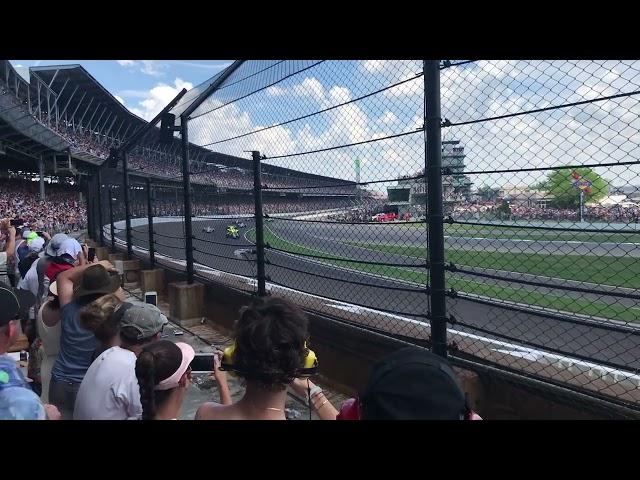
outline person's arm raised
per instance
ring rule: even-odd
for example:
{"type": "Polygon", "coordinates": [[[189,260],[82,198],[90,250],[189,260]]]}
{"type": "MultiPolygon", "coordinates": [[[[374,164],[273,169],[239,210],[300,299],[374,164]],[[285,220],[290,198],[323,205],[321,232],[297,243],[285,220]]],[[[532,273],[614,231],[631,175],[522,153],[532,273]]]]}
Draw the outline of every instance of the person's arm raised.
{"type": "MultiPolygon", "coordinates": [[[[62,308],[73,300],[74,283],[80,279],[86,269],[97,264],[86,264],[86,265],[75,267],[67,270],[59,274],[56,280],[57,284],[58,294],[60,305],[62,308]]],[[[116,271],[115,267],[107,260],[97,262],[109,271],[116,271]]]]}
{"type": "Polygon", "coordinates": [[[221,358],[222,353],[218,351],[214,358],[214,377],[217,383],[220,396],[220,401],[222,405],[229,405],[233,404],[227,380],[226,372],[220,370],[221,358]]]}
{"type": "Polygon", "coordinates": [[[14,258],[15,254],[15,238],[16,232],[15,227],[9,225],[7,228],[7,239],[6,246],[7,262],[14,258]]]}

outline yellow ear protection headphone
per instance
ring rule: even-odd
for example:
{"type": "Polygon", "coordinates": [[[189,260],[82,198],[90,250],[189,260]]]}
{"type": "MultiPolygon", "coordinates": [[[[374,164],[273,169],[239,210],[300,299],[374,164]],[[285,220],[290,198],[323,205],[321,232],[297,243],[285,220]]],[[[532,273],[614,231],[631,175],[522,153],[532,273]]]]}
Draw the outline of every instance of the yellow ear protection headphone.
{"type": "MultiPolygon", "coordinates": [[[[299,377],[315,375],[317,373],[318,361],[315,352],[307,348],[306,341],[305,344],[305,348],[307,351],[303,366],[296,371],[296,375],[299,377]]],[[[220,367],[221,370],[231,370],[240,373],[244,373],[234,365],[234,356],[236,347],[235,342],[233,345],[224,349],[223,356],[220,367]]]]}

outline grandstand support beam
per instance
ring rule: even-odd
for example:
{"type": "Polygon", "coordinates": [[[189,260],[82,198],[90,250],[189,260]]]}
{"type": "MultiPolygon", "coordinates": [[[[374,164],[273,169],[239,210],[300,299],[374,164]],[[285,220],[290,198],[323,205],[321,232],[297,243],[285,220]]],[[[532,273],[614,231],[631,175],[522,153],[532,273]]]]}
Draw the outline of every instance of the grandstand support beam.
{"type": "Polygon", "coordinates": [[[261,156],[259,151],[252,151],[252,155],[254,171],[254,187],[255,219],[256,233],[257,277],[258,295],[262,297],[266,295],[266,283],[265,264],[264,241],[263,210],[261,180],[261,156]]]}
{"type": "Polygon", "coordinates": [[[101,143],[103,144],[107,143],[108,136],[116,122],[118,118],[116,115],[113,120],[109,127],[104,133],[104,141],[101,143]]]}
{"type": "MultiPolygon", "coordinates": [[[[98,136],[102,135],[107,127],[111,118],[114,114],[113,112],[110,112],[103,123],[101,128],[99,128],[98,132],[98,136]]],[[[96,125],[97,125],[101,122],[98,121],[96,125]]]]}
{"type": "MultiPolygon", "coordinates": [[[[82,127],[82,123],[84,119],[84,118],[89,110],[94,99],[93,97],[92,97],[87,107],[87,108],[80,119],[76,126],[77,128],[81,128],[82,127]]],[[[94,113],[95,115],[95,112],[94,113]]]]}
{"type": "Polygon", "coordinates": [[[38,118],[41,122],[42,117],[41,116],[41,83],[39,82],[37,82],[37,86],[38,102],[38,118]]]}
{"type": "Polygon", "coordinates": [[[72,114],[71,115],[71,119],[72,117],[74,132],[75,130],[76,123],[75,119],[75,115],[82,104],[87,93],[88,92],[84,91],[82,96],[80,100],[76,106],[72,114]]]}
{"type": "Polygon", "coordinates": [[[430,268],[430,293],[431,307],[430,318],[432,351],[436,354],[446,358],[447,354],[446,336],[447,332],[445,278],[444,249],[443,211],[442,162],[441,153],[441,117],[439,60],[428,60],[423,62],[424,76],[423,80],[424,84],[425,118],[424,124],[425,132],[424,138],[425,144],[425,168],[427,184],[427,217],[428,239],[428,257],[430,268]]]}
{"type": "Polygon", "coordinates": [[[69,81],[69,78],[67,78],[61,90],[59,91],[51,108],[57,108],[58,100],[59,100],[61,95],[64,91],[69,81]]]}
{"type": "MultiPolygon", "coordinates": [[[[85,132],[88,128],[89,130],[89,134],[91,134],[91,125],[92,121],[99,109],[99,107],[95,109],[93,113],[89,119],[87,123],[87,129],[85,129],[85,132]]],[[[105,112],[107,108],[105,106],[100,117],[100,119],[105,112]]]]}
{"type": "Polygon", "coordinates": [[[154,238],[153,215],[153,204],[154,202],[151,181],[147,176],[146,180],[147,202],[148,227],[149,247],[149,256],[150,268],[153,269],[155,268],[155,257],[154,238]]]}
{"type": "Polygon", "coordinates": [[[74,97],[79,87],[77,84],[75,88],[69,97],[63,108],[62,113],[61,111],[60,115],[62,118],[64,116],[71,101],[74,97]]]}
{"type": "Polygon", "coordinates": [[[123,188],[125,212],[126,232],[127,255],[129,260],[131,260],[133,255],[132,235],[131,228],[131,221],[130,198],[128,168],[128,154],[125,150],[122,154],[123,170],[123,188]]]}
{"type": "Polygon", "coordinates": [[[181,132],[182,158],[183,190],[184,211],[183,209],[185,235],[185,252],[187,276],[187,280],[188,284],[193,284],[194,280],[193,238],[192,227],[192,210],[190,180],[189,161],[188,119],[186,117],[181,117],[181,132]]]}
{"type": "Polygon", "coordinates": [[[97,205],[97,218],[99,226],[99,238],[100,246],[104,246],[104,226],[102,214],[102,168],[98,166],[96,178],[97,182],[97,189],[95,193],[97,205]]]}
{"type": "Polygon", "coordinates": [[[44,160],[42,155],[40,155],[40,157],[38,161],[39,173],[39,186],[40,200],[44,202],[45,201],[45,197],[44,174],[44,160]]]}
{"type": "Polygon", "coordinates": [[[113,212],[113,193],[111,185],[108,190],[109,198],[109,204],[110,226],[111,248],[111,253],[116,253],[115,244],[115,230],[113,212]]]}

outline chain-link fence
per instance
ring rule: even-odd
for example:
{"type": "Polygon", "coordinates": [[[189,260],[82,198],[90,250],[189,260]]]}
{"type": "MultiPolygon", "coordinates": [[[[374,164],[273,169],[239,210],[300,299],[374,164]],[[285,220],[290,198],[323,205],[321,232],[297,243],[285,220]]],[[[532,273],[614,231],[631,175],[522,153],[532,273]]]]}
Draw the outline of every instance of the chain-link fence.
{"type": "Polygon", "coordinates": [[[182,135],[163,141],[157,128],[151,129],[129,151],[129,199],[122,181],[102,179],[102,220],[114,218],[115,238],[127,244],[126,204],[130,205],[131,249],[163,259],[164,264],[192,270],[192,277],[221,281],[235,288],[287,297],[307,309],[387,335],[448,350],[449,355],[537,379],[638,409],[640,402],[638,303],[640,185],[638,181],[640,62],[604,61],[286,61],[240,61],[181,99],[172,109],[182,135]]]}

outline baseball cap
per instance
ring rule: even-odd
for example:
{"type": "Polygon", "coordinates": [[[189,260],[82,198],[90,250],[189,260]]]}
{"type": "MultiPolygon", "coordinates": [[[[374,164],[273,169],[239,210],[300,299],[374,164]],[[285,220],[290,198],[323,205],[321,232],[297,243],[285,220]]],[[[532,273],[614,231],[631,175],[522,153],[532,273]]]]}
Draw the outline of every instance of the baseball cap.
{"type": "MultiPolygon", "coordinates": [[[[37,233],[33,231],[30,231],[26,237],[27,244],[30,245],[31,242],[36,239],[39,238],[37,233]]],[[[23,236],[24,238],[24,233],[23,236]]]]}
{"type": "Polygon", "coordinates": [[[52,237],[47,246],[45,251],[46,255],[54,257],[58,255],[58,250],[61,246],[64,240],[68,238],[67,234],[59,233],[52,237]]]}
{"type": "Polygon", "coordinates": [[[28,243],[29,249],[32,252],[40,252],[43,248],[45,243],[44,239],[40,237],[36,237],[36,238],[32,240],[28,243]]]}
{"type": "Polygon", "coordinates": [[[120,325],[123,327],[131,327],[138,331],[137,340],[148,338],[160,332],[168,322],[167,318],[160,309],[153,305],[141,302],[126,302],[119,310],[123,311],[120,325]]]}
{"type": "Polygon", "coordinates": [[[167,378],[162,380],[155,386],[154,390],[169,390],[178,387],[180,380],[189,367],[195,355],[195,351],[190,345],[183,342],[178,342],[174,344],[180,349],[182,356],[181,363],[179,367],[172,375],[167,378]]]}
{"type": "Polygon", "coordinates": [[[375,364],[370,381],[361,397],[362,419],[417,420],[463,420],[469,411],[465,395],[458,382],[454,372],[447,360],[427,350],[415,347],[409,347],[398,350],[375,364]]]}
{"type": "Polygon", "coordinates": [[[35,297],[31,292],[21,289],[13,288],[0,281],[0,327],[4,326],[12,320],[20,318],[26,318],[30,308],[35,302],[35,297]]]}

